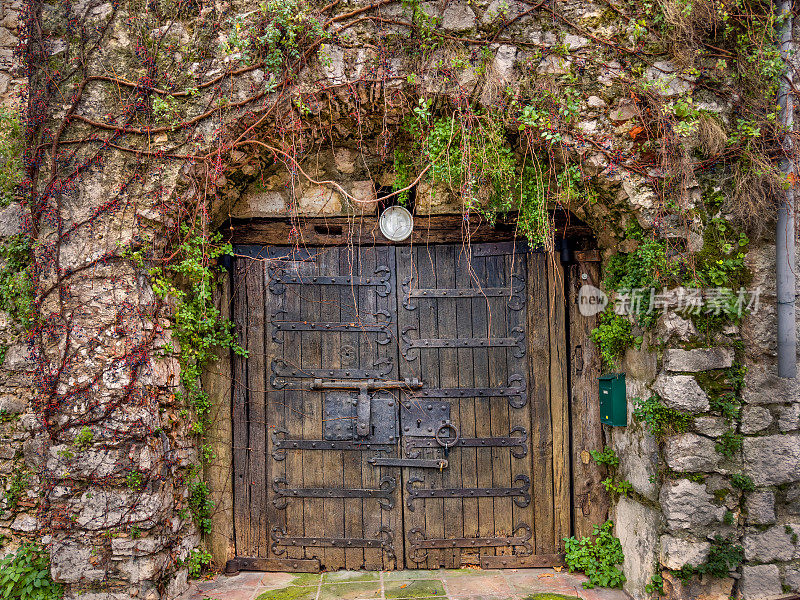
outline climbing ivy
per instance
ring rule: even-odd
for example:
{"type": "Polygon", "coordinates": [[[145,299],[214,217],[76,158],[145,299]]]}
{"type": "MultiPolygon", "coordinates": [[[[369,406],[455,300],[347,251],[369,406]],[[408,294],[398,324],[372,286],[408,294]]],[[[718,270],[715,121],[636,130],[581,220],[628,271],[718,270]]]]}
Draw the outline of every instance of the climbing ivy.
{"type": "Polygon", "coordinates": [[[633,399],[634,406],[633,417],[644,425],[651,434],[658,439],[670,433],[682,433],[686,431],[693,421],[693,415],[665,406],[657,395],[653,395],[645,400],[638,398],[633,399]]]}

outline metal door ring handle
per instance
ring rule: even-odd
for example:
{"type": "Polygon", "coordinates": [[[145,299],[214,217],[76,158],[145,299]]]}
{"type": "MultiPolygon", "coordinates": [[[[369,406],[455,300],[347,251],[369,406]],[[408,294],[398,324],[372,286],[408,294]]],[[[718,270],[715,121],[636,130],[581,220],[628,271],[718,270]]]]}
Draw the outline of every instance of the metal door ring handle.
{"type": "Polygon", "coordinates": [[[452,422],[448,421],[440,425],[435,434],[435,439],[439,445],[445,448],[453,447],[458,441],[459,437],[459,430],[452,422]],[[454,433],[453,437],[443,438],[442,433],[447,430],[450,430],[454,433]]]}

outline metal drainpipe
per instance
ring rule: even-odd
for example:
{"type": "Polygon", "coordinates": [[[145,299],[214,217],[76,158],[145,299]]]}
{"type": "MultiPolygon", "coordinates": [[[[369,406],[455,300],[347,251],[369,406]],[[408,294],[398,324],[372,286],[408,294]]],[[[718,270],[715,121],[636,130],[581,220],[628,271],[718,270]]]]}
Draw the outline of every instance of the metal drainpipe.
{"type": "MultiPolygon", "coordinates": [[[[797,338],[795,308],[796,301],[795,246],[795,204],[793,187],[789,187],[780,203],[776,228],[776,276],[778,376],[784,378],[795,378],[797,373],[796,353],[797,349],[797,338]]],[[[780,53],[787,66],[781,77],[778,95],[778,103],[780,108],[779,123],[784,129],[782,140],[785,155],[781,160],[780,168],[783,174],[793,183],[794,179],[793,141],[791,135],[794,125],[794,103],[791,91],[792,70],[788,63],[794,49],[792,34],[792,0],[780,0],[778,5],[779,15],[786,17],[780,32],[780,53]]]]}

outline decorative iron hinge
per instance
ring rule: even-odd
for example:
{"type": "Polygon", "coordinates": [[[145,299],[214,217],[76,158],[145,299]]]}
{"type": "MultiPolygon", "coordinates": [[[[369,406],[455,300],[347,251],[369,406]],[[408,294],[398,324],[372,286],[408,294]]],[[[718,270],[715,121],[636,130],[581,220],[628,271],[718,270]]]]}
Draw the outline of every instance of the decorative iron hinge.
{"type": "Polygon", "coordinates": [[[281,461],[285,459],[287,450],[319,450],[370,451],[390,452],[395,447],[394,444],[385,444],[373,443],[365,441],[334,441],[314,439],[287,439],[278,436],[283,436],[288,435],[288,430],[281,428],[276,428],[271,433],[271,439],[273,447],[272,454],[273,459],[277,461],[281,461]]]}
{"type": "Polygon", "coordinates": [[[532,536],[532,531],[529,525],[522,523],[513,530],[513,535],[509,537],[504,536],[473,538],[437,538],[425,539],[423,531],[419,528],[410,529],[408,536],[410,551],[409,556],[413,562],[420,563],[425,560],[429,549],[469,548],[490,547],[521,547],[521,550],[517,551],[517,556],[527,556],[533,553],[533,549],[530,540],[532,536]]]}
{"type": "MultiPolygon", "coordinates": [[[[274,359],[271,363],[271,385],[277,389],[283,389],[288,385],[290,389],[301,389],[292,386],[292,382],[287,382],[286,379],[316,379],[320,378],[339,379],[384,379],[393,371],[393,361],[391,357],[381,357],[373,363],[373,369],[317,369],[299,368],[290,367],[283,359],[274,359]]],[[[294,384],[299,386],[300,382],[294,384]]]]}
{"type": "Polygon", "coordinates": [[[431,468],[441,470],[448,467],[448,461],[445,459],[420,459],[380,457],[371,457],[366,461],[374,466],[401,467],[424,468],[431,468]]]}
{"type": "Polygon", "coordinates": [[[530,502],[530,480],[525,474],[519,474],[513,480],[522,482],[518,487],[502,488],[447,488],[441,489],[421,488],[414,488],[413,483],[424,483],[423,479],[415,477],[410,478],[406,484],[407,497],[406,504],[410,511],[414,511],[413,501],[417,499],[434,498],[466,498],[489,497],[512,497],[515,504],[520,507],[526,507],[530,502]]]}
{"type": "Polygon", "coordinates": [[[273,499],[274,506],[278,509],[285,509],[290,498],[368,498],[377,499],[382,509],[389,510],[394,506],[392,497],[396,487],[396,478],[386,476],[381,478],[378,489],[325,488],[296,488],[292,489],[280,487],[281,484],[288,485],[287,479],[281,475],[273,480],[273,490],[277,497],[273,499]]]}
{"type": "Polygon", "coordinates": [[[270,274],[269,290],[272,294],[279,295],[284,293],[288,284],[319,285],[358,286],[378,286],[377,295],[383,297],[388,296],[391,291],[390,270],[387,266],[378,266],[375,270],[375,277],[370,277],[345,275],[341,276],[327,276],[291,274],[279,269],[271,269],[270,274]]]}
{"type": "MultiPolygon", "coordinates": [[[[459,438],[452,447],[507,447],[511,449],[511,454],[516,458],[522,458],[527,455],[528,448],[527,443],[528,438],[527,431],[521,427],[513,428],[508,437],[466,438],[459,438]]],[[[438,448],[442,445],[434,439],[427,437],[403,437],[404,452],[407,457],[414,458],[419,456],[421,448],[438,448]]]]}
{"type": "Polygon", "coordinates": [[[514,408],[523,408],[527,402],[526,386],[524,378],[520,374],[515,374],[509,377],[509,387],[479,388],[427,388],[415,393],[413,397],[420,398],[459,398],[482,397],[507,397],[510,405],[514,408]]]}
{"type": "Polygon", "coordinates": [[[386,337],[378,337],[377,343],[383,345],[388,344],[392,338],[392,333],[390,327],[391,314],[387,311],[377,311],[374,315],[381,315],[387,317],[387,322],[324,322],[302,321],[289,321],[279,319],[280,314],[288,311],[280,310],[273,313],[271,322],[273,328],[272,339],[278,343],[282,343],[282,339],[277,336],[282,332],[301,332],[305,331],[314,332],[362,332],[382,334],[386,337]]]}
{"type": "Polygon", "coordinates": [[[525,282],[519,275],[512,275],[512,285],[508,287],[448,288],[411,288],[411,277],[405,279],[402,285],[403,293],[403,306],[409,310],[415,310],[418,306],[412,303],[412,298],[453,298],[457,299],[468,298],[487,298],[508,297],[508,307],[515,311],[523,308],[525,304],[525,282]]]}
{"type": "Polygon", "coordinates": [[[278,556],[285,552],[287,546],[312,547],[353,548],[357,547],[364,548],[380,548],[391,558],[395,558],[395,553],[393,547],[393,534],[389,528],[384,526],[379,529],[377,538],[344,538],[322,537],[301,537],[287,536],[285,527],[274,526],[271,533],[272,541],[271,548],[273,553],[278,556]]]}
{"type": "Polygon", "coordinates": [[[513,357],[520,358],[525,355],[525,335],[524,330],[521,326],[515,327],[511,330],[513,337],[493,338],[430,338],[412,339],[407,335],[409,331],[417,330],[416,327],[408,326],[403,329],[402,336],[401,353],[406,360],[417,360],[419,356],[418,350],[432,348],[444,348],[448,349],[467,348],[486,348],[507,347],[514,348],[513,357]],[[417,352],[412,357],[411,352],[417,352]]]}

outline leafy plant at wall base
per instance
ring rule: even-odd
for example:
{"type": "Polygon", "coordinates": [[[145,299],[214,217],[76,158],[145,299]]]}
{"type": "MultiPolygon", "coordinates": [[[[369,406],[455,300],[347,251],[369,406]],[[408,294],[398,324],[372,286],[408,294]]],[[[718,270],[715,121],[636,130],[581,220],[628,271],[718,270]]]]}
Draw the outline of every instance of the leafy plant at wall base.
{"type": "Polygon", "coordinates": [[[204,570],[211,564],[212,558],[211,554],[199,548],[197,549],[193,549],[185,561],[189,574],[190,578],[196,578],[200,577],[204,570]]]}
{"type": "Polygon", "coordinates": [[[682,433],[686,431],[693,420],[692,415],[665,406],[658,396],[654,395],[645,400],[634,398],[634,408],[633,415],[636,420],[644,424],[648,431],[658,439],[669,433],[682,433]]]}
{"type": "Polygon", "coordinates": [[[50,574],[50,560],[48,552],[36,544],[24,544],[14,554],[10,554],[0,560],[0,597],[4,600],[59,600],[63,595],[62,586],[52,581],[50,574]]]}
{"type": "Polygon", "coordinates": [[[0,207],[5,207],[13,200],[17,187],[22,183],[24,176],[23,151],[24,144],[22,127],[18,114],[9,107],[3,105],[0,109],[0,161],[0,207]]]}
{"type": "Polygon", "coordinates": [[[10,479],[7,483],[7,488],[4,495],[5,509],[9,511],[15,511],[25,491],[30,475],[25,469],[18,468],[13,470],[10,479]]]}
{"type": "Polygon", "coordinates": [[[660,572],[656,572],[651,578],[650,583],[646,584],[645,589],[646,593],[653,594],[664,595],[665,593],[663,586],[664,581],[662,576],[660,572]]]}
{"type": "Polygon", "coordinates": [[[609,521],[600,526],[595,526],[591,537],[584,537],[579,540],[574,537],[565,538],[565,561],[570,572],[581,571],[589,577],[589,581],[582,584],[586,588],[591,588],[596,586],[607,587],[621,587],[626,580],[625,576],[617,566],[623,562],[624,556],[620,541],[612,534],[613,522],[609,521]]]}
{"type": "Polygon", "coordinates": [[[635,339],[631,332],[631,322],[623,316],[608,310],[600,315],[600,324],[591,333],[592,340],[599,348],[604,367],[608,369],[613,369],[617,361],[623,354],[627,348],[633,345],[635,339]]]}

